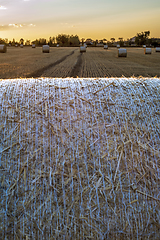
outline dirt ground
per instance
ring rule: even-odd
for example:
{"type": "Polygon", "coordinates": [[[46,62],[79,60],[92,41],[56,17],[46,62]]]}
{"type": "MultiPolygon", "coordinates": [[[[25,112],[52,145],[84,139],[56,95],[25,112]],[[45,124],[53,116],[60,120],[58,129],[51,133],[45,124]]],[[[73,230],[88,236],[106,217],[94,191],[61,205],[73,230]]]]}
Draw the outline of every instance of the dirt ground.
{"type": "Polygon", "coordinates": [[[140,48],[127,48],[127,57],[118,57],[117,50],[116,48],[109,48],[107,51],[102,48],[87,48],[86,53],[80,53],[78,47],[54,48],[50,48],[50,53],[42,53],[42,49],[39,47],[35,48],[27,47],[22,48],[8,47],[6,54],[0,53],[0,79],[22,78],[27,77],[96,77],[123,77],[121,76],[129,77],[133,76],[137,77],[141,76],[146,77],[160,77],[160,53],[154,51],[156,50],[152,48],[152,54],[144,55],[144,49],[140,48]]]}

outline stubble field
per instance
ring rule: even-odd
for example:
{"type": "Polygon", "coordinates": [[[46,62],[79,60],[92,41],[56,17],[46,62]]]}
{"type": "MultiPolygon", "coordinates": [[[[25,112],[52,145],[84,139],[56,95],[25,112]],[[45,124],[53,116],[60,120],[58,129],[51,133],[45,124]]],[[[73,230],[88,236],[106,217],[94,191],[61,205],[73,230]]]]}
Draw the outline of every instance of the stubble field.
{"type": "Polygon", "coordinates": [[[42,53],[42,49],[38,47],[34,49],[30,47],[19,48],[11,47],[7,49],[7,54],[1,54],[0,63],[0,78],[2,79],[40,77],[79,77],[83,78],[94,77],[123,77],[121,76],[129,77],[133,76],[137,77],[141,76],[146,77],[160,77],[160,54],[155,52],[155,49],[152,49],[152,54],[146,55],[144,53],[144,49],[140,48],[127,48],[127,58],[118,58],[116,48],[109,48],[107,51],[102,48],[87,48],[86,53],[80,53],[79,49],[78,47],[68,48],[70,47],[62,48],[50,48],[50,53],[42,53]]]}

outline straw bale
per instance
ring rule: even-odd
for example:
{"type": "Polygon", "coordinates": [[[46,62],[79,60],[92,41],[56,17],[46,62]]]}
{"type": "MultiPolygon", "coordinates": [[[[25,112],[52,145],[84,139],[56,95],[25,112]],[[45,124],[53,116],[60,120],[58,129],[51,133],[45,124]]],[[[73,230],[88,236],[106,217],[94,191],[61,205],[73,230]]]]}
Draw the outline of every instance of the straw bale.
{"type": "Polygon", "coordinates": [[[127,50],[125,49],[120,48],[122,49],[118,49],[118,57],[127,57],[127,50]]]}
{"type": "Polygon", "coordinates": [[[84,46],[80,46],[80,52],[86,52],[86,47],[84,46]]]}
{"type": "Polygon", "coordinates": [[[108,49],[108,45],[104,45],[104,49],[108,49]]]}
{"type": "Polygon", "coordinates": [[[7,52],[7,48],[6,45],[2,44],[0,44],[0,53],[6,53],[7,52]]]}
{"type": "Polygon", "coordinates": [[[151,54],[152,53],[152,49],[150,48],[144,48],[144,53],[147,54],[151,54]]]}
{"type": "Polygon", "coordinates": [[[49,53],[50,52],[50,48],[49,45],[43,45],[42,48],[42,52],[45,53],[49,53]]]}
{"type": "Polygon", "coordinates": [[[156,47],[156,51],[155,49],[156,52],[160,52],[160,47],[156,47]]]}
{"type": "Polygon", "coordinates": [[[139,78],[83,79],[75,78],[67,79],[38,78],[40,79],[12,79],[0,81],[0,197],[0,239],[117,239],[158,239],[160,224],[159,220],[160,208],[159,188],[160,158],[159,144],[160,140],[160,123],[158,111],[160,79],[139,78]]]}

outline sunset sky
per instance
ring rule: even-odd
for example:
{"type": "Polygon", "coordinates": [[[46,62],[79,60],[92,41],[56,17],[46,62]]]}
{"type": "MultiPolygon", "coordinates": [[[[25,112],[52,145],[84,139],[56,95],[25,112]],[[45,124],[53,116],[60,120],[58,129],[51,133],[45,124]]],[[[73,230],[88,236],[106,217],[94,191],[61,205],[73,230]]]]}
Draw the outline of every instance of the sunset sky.
{"type": "Polygon", "coordinates": [[[106,38],[108,40],[113,37],[117,40],[120,36],[126,39],[135,36],[137,32],[147,31],[151,31],[151,37],[160,37],[160,0],[136,0],[132,1],[126,0],[73,0],[0,0],[0,38],[7,38],[11,41],[14,37],[18,42],[21,38],[33,40],[37,38],[44,38],[48,39],[61,33],[77,35],[81,38],[92,38],[93,40],[106,38]]]}

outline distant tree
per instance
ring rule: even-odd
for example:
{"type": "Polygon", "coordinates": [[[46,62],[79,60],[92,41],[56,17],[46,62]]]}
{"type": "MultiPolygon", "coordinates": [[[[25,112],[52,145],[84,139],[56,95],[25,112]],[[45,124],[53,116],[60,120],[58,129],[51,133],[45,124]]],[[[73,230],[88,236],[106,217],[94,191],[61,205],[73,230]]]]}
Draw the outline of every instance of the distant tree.
{"type": "Polygon", "coordinates": [[[71,35],[69,38],[69,45],[72,46],[79,46],[80,43],[79,38],[77,35],[73,36],[75,35],[71,35]]]}
{"type": "Polygon", "coordinates": [[[8,39],[6,38],[4,39],[6,44],[8,44],[8,39]]]}
{"type": "Polygon", "coordinates": [[[56,44],[55,43],[56,38],[54,37],[52,37],[52,43],[56,44]]]}
{"type": "Polygon", "coordinates": [[[87,38],[85,42],[86,42],[87,45],[93,45],[94,41],[90,38],[87,38]]]}
{"type": "Polygon", "coordinates": [[[25,45],[29,46],[30,44],[30,40],[26,40],[25,45]]]}
{"type": "Polygon", "coordinates": [[[157,47],[159,46],[159,43],[156,41],[152,41],[152,46],[157,47]]]}
{"type": "Polygon", "coordinates": [[[70,35],[63,34],[59,34],[56,38],[57,45],[58,44],[62,46],[68,46],[69,36],[70,35]]]}
{"type": "Polygon", "coordinates": [[[47,42],[45,38],[39,38],[38,42],[38,46],[46,45],[47,43],[47,42]]]}
{"type": "Polygon", "coordinates": [[[83,47],[85,39],[86,38],[83,38],[81,39],[82,45],[83,47]]]}
{"type": "Polygon", "coordinates": [[[0,39],[0,44],[5,44],[5,40],[1,38],[0,39]]]}
{"type": "Polygon", "coordinates": [[[110,38],[110,39],[113,45],[114,41],[115,43],[115,38],[110,38]]]}
{"type": "Polygon", "coordinates": [[[103,44],[103,40],[99,40],[99,43],[102,44],[103,44]]]}
{"type": "Polygon", "coordinates": [[[135,40],[135,43],[139,46],[144,45],[148,43],[148,38],[150,34],[150,31],[144,31],[146,32],[137,33],[135,40]]]}
{"type": "Polygon", "coordinates": [[[20,44],[24,44],[24,39],[22,37],[19,42],[20,44]]]}
{"type": "Polygon", "coordinates": [[[119,44],[121,47],[125,45],[124,44],[123,37],[122,37],[117,38],[119,39],[119,44]]]}
{"type": "Polygon", "coordinates": [[[48,43],[49,46],[52,46],[53,45],[52,38],[53,37],[50,37],[48,43]]]}
{"type": "Polygon", "coordinates": [[[96,39],[95,44],[96,47],[98,43],[98,39],[96,39]]]}
{"type": "Polygon", "coordinates": [[[112,46],[112,43],[109,41],[107,41],[107,45],[110,46],[112,46]]]}
{"type": "Polygon", "coordinates": [[[36,40],[34,40],[30,43],[32,44],[36,44],[34,45],[39,46],[39,40],[37,38],[36,40]]]}
{"type": "Polygon", "coordinates": [[[15,39],[13,38],[12,42],[12,46],[15,46],[15,39]]]}
{"type": "Polygon", "coordinates": [[[150,34],[150,31],[146,31],[144,32],[145,38],[148,38],[150,34]]]}

